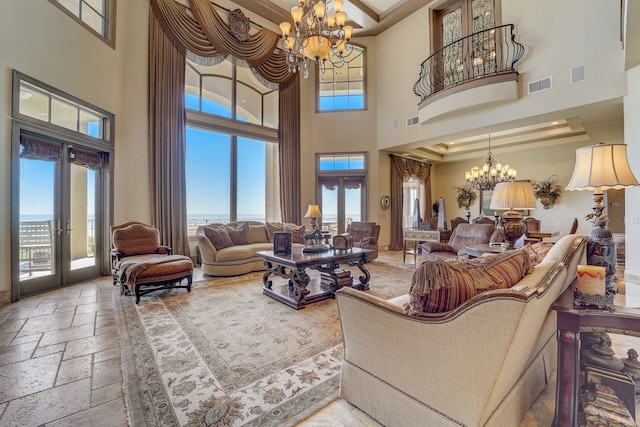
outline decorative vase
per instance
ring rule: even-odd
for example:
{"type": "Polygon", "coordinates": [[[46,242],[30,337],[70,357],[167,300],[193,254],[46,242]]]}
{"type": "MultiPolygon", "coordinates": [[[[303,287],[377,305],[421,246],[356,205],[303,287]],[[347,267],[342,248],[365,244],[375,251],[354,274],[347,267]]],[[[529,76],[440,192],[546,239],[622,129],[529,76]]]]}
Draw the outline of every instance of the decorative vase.
{"type": "Polygon", "coordinates": [[[544,209],[549,209],[550,207],[550,201],[549,197],[546,197],[544,196],[539,198],[544,209]]]}

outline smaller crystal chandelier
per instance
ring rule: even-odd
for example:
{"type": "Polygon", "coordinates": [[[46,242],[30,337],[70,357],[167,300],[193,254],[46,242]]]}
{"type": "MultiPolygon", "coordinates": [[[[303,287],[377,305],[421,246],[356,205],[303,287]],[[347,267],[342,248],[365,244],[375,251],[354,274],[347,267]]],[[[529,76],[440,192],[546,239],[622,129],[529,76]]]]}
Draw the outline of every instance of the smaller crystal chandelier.
{"type": "Polygon", "coordinates": [[[343,0],[299,0],[299,5],[292,7],[291,11],[294,27],[292,32],[292,23],[284,21],[280,25],[282,37],[281,45],[286,54],[286,59],[290,71],[295,72],[302,70],[304,74],[304,78],[308,78],[308,58],[313,59],[319,66],[322,73],[324,73],[324,65],[327,60],[336,68],[342,67],[353,48],[350,42],[353,28],[345,24],[347,17],[346,12],[342,11],[343,0]],[[329,13],[326,6],[333,2],[333,13],[329,13]]]}
{"type": "Polygon", "coordinates": [[[488,190],[493,190],[498,183],[515,180],[516,174],[516,170],[509,165],[498,162],[493,158],[491,151],[491,137],[489,133],[489,150],[484,164],[480,167],[476,166],[472,167],[470,171],[465,171],[465,178],[467,183],[468,183],[474,188],[481,191],[488,190]]]}

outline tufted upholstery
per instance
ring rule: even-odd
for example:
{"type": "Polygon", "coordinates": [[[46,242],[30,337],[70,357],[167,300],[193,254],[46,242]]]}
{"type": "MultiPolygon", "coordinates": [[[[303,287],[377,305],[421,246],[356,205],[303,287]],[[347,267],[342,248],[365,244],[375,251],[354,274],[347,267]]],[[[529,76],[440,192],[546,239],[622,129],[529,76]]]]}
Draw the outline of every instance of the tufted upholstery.
{"type": "Polygon", "coordinates": [[[433,242],[431,241],[422,243],[421,247],[423,260],[455,260],[468,258],[465,248],[466,245],[488,243],[493,240],[499,240],[494,224],[459,224],[452,233],[448,243],[433,242]]]}
{"type": "Polygon", "coordinates": [[[352,238],[353,246],[363,249],[369,249],[374,251],[368,254],[367,258],[368,262],[378,257],[378,242],[380,230],[380,226],[374,222],[368,222],[354,221],[348,225],[347,232],[352,238]]]}

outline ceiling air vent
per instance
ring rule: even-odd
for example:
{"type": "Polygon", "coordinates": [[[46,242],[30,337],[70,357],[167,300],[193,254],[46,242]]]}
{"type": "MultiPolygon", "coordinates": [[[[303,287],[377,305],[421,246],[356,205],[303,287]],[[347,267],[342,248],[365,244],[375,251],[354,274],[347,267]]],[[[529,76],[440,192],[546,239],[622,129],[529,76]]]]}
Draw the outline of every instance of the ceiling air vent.
{"type": "Polygon", "coordinates": [[[553,87],[552,77],[550,76],[539,80],[528,83],[528,94],[531,94],[542,91],[552,89],[553,87]]]}
{"type": "Polygon", "coordinates": [[[419,118],[418,116],[414,116],[414,117],[407,118],[406,122],[406,126],[407,128],[410,127],[417,125],[419,122],[419,118]]]}
{"type": "Polygon", "coordinates": [[[585,80],[585,67],[586,66],[582,65],[570,69],[570,80],[571,84],[579,82],[585,80]]]}

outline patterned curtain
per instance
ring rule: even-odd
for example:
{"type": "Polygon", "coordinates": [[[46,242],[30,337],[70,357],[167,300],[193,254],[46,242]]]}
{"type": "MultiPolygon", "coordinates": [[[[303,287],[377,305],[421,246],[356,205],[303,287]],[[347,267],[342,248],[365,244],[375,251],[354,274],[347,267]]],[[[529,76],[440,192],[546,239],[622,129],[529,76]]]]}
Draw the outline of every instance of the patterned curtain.
{"type": "Polygon", "coordinates": [[[186,204],[186,184],[184,166],[186,143],[185,129],[186,117],[184,105],[185,56],[207,58],[213,61],[219,61],[221,57],[230,56],[237,65],[251,66],[254,73],[264,80],[279,85],[280,93],[280,163],[281,205],[283,220],[299,223],[300,216],[299,129],[299,86],[297,74],[289,72],[283,52],[276,48],[279,36],[270,30],[263,29],[252,35],[238,33],[234,35],[230,28],[218,14],[209,0],[189,0],[192,14],[184,7],[173,0],[150,0],[152,7],[150,15],[149,91],[151,162],[153,209],[154,224],[161,232],[163,244],[171,246],[176,254],[189,254],[187,235],[186,204]]]}

